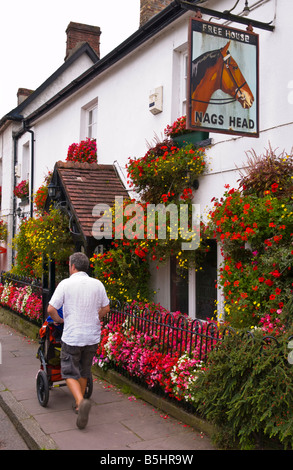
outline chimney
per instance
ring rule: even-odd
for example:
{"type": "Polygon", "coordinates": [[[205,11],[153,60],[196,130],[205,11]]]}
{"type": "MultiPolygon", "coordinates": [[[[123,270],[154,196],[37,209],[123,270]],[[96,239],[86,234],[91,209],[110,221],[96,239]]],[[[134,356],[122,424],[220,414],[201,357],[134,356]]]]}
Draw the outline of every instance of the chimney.
{"type": "Polygon", "coordinates": [[[33,92],[34,91],[29,89],[23,88],[19,88],[17,94],[17,104],[19,105],[24,101],[26,100],[28,96],[30,96],[33,92]]]}
{"type": "Polygon", "coordinates": [[[73,22],[70,22],[66,30],[67,37],[66,48],[66,52],[65,61],[83,44],[87,42],[100,58],[100,38],[101,32],[100,27],[87,25],[73,22]]]}
{"type": "Polygon", "coordinates": [[[154,16],[159,13],[170,4],[173,0],[140,0],[140,27],[142,26],[149,20],[154,16]]]}

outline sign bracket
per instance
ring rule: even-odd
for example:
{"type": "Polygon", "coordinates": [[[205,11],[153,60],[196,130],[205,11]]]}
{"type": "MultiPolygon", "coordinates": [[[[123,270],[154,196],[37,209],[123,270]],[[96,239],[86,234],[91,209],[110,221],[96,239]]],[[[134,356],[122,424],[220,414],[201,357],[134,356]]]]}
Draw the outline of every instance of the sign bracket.
{"type": "Polygon", "coordinates": [[[180,4],[183,8],[204,14],[211,15],[211,16],[246,25],[250,28],[252,27],[261,29],[273,32],[276,27],[270,23],[265,23],[245,17],[238,16],[225,11],[221,12],[213,10],[200,6],[197,4],[193,4],[186,1],[180,0],[180,4]]]}

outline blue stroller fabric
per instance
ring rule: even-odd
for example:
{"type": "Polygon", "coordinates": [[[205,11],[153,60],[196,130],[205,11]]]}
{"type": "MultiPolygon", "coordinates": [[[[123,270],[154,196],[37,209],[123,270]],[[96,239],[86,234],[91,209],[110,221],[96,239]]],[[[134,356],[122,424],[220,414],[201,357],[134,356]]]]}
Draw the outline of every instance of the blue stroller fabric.
{"type": "MultiPolygon", "coordinates": [[[[59,316],[63,319],[63,307],[61,307],[61,308],[57,310],[59,316]]],[[[57,328],[61,330],[63,329],[63,324],[55,324],[56,328],[57,328]]],[[[49,315],[47,318],[47,322],[50,323],[54,323],[54,321],[49,315]]]]}

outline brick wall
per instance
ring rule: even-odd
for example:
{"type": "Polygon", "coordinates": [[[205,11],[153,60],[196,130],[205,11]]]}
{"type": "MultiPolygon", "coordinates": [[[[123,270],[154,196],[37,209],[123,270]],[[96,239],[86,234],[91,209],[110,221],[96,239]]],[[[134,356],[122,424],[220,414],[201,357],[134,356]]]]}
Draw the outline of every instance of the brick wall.
{"type": "Polygon", "coordinates": [[[141,26],[154,16],[160,12],[170,4],[173,0],[140,0],[140,26],[141,26]]]}
{"type": "Polygon", "coordinates": [[[90,45],[100,58],[100,38],[101,32],[99,27],[95,26],[86,25],[79,23],[70,22],[66,30],[67,37],[66,48],[66,53],[65,60],[81,45],[86,42],[90,45]]]}

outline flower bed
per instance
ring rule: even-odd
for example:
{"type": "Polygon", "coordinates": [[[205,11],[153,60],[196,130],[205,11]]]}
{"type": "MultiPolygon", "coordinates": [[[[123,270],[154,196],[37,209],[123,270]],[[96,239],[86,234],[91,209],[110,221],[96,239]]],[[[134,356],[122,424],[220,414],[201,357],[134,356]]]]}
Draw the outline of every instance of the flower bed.
{"type": "Polygon", "coordinates": [[[4,285],[0,283],[0,305],[4,306],[9,308],[18,314],[22,315],[30,320],[35,322],[41,325],[42,317],[42,298],[34,293],[33,294],[31,286],[19,287],[14,286],[12,283],[5,283],[4,285]]]}
{"type": "Polygon", "coordinates": [[[188,317],[176,312],[172,314],[156,304],[156,312],[145,314],[142,309],[138,314],[124,313],[118,322],[115,317],[102,327],[101,341],[98,347],[95,362],[102,369],[117,368],[128,375],[139,380],[149,388],[155,390],[160,389],[168,396],[183,402],[193,403],[192,390],[199,373],[204,373],[205,365],[203,360],[218,342],[219,332],[213,323],[195,323],[188,317]],[[215,328],[213,336],[211,326],[215,328]]]}

